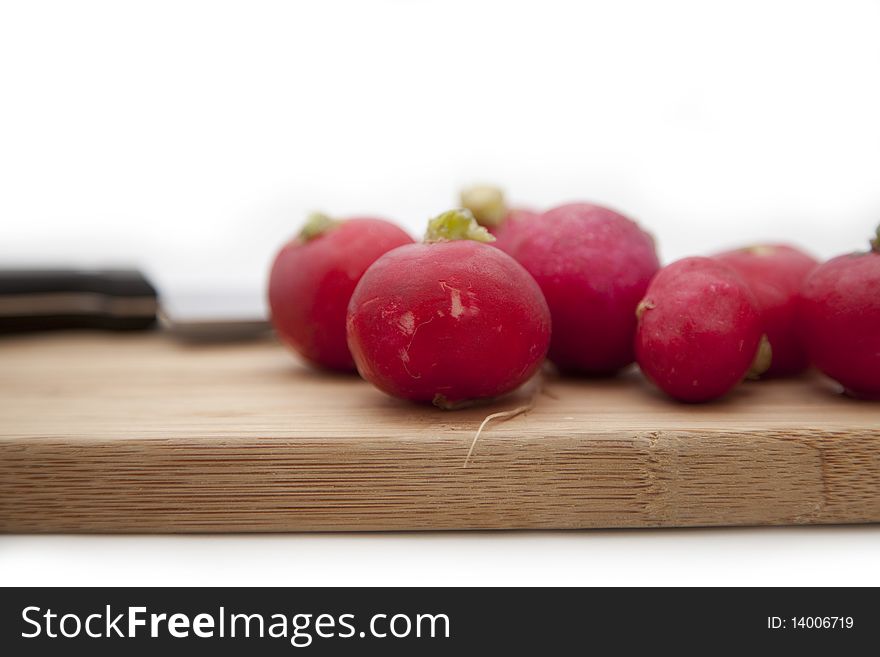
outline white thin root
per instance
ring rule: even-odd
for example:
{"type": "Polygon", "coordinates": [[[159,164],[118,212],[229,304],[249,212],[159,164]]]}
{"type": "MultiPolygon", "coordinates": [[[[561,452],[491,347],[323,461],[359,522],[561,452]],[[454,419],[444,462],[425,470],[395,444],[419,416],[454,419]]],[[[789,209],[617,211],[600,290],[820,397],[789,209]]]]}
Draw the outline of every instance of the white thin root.
{"type": "Polygon", "coordinates": [[[463,464],[463,468],[467,468],[477,442],[485,427],[494,420],[509,420],[534,408],[538,396],[544,388],[541,374],[539,373],[536,378],[536,388],[529,398],[527,403],[510,410],[492,413],[484,418],[475,434],[463,464]]]}

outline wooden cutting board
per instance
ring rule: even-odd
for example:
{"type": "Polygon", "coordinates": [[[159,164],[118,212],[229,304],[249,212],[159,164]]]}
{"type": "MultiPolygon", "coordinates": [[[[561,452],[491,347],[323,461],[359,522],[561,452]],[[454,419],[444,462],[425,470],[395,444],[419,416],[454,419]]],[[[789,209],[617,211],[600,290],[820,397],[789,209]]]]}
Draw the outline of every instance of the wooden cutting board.
{"type": "Polygon", "coordinates": [[[0,530],[7,532],[171,532],[620,527],[880,522],[880,404],[842,398],[825,379],[748,383],[722,402],[695,406],[676,404],[658,394],[634,372],[610,381],[562,380],[548,374],[530,412],[486,426],[466,467],[464,458],[485,415],[522,405],[538,387],[534,385],[503,403],[451,412],[391,400],[357,378],[318,373],[301,366],[283,348],[272,342],[235,346],[183,346],[160,335],[79,334],[3,339],[0,343],[0,530]]]}

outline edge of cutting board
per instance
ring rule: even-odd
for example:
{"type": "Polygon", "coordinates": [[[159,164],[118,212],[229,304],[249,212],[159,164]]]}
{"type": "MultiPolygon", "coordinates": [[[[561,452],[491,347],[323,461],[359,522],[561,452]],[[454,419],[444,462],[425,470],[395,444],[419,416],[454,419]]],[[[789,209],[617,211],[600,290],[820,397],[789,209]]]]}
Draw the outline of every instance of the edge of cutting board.
{"type": "Polygon", "coordinates": [[[4,341],[0,351],[0,532],[235,532],[652,527],[864,523],[880,519],[880,407],[840,398],[812,379],[753,384],[720,405],[680,406],[660,398],[636,374],[609,381],[570,381],[551,378],[530,413],[492,424],[481,436],[468,467],[463,465],[477,426],[486,414],[522,403],[525,392],[498,405],[451,413],[394,402],[355,378],[316,375],[293,364],[283,349],[272,343],[234,347],[183,348],[157,336],[116,338],[81,337],[4,341]]]}

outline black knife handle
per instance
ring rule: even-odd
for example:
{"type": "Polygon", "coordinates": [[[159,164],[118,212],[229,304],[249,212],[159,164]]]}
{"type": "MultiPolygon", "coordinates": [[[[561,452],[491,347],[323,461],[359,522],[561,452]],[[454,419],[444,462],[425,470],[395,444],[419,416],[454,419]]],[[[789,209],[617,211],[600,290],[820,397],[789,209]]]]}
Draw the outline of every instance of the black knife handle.
{"type": "Polygon", "coordinates": [[[155,324],[158,307],[157,291],[142,274],[136,270],[0,269],[0,333],[14,333],[74,328],[90,328],[110,330],[137,330],[150,328],[155,324]]]}

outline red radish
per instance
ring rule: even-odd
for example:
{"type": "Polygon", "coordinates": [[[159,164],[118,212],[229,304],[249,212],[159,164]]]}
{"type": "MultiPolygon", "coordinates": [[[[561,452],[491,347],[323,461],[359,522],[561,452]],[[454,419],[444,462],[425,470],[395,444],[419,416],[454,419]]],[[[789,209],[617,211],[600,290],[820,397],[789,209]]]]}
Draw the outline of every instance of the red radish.
{"type": "Polygon", "coordinates": [[[685,402],[701,402],[721,397],[735,387],[753,367],[756,375],[767,369],[770,360],[768,342],[762,339],[763,326],[755,297],[740,276],[731,268],[713,259],[700,257],[690,257],[673,263],[664,268],[655,276],[637,310],[638,322],[635,345],[638,364],[647,377],[670,396],[685,402]]]}
{"type": "Polygon", "coordinates": [[[583,203],[560,206],[518,225],[518,236],[504,248],[530,272],[543,291],[552,314],[553,333],[548,357],[563,371],[596,375],[612,374],[634,361],[633,338],[636,325],[635,310],[659,264],[653,239],[634,222],[620,214],[604,207],[583,203]]]}
{"type": "Polygon", "coordinates": [[[523,232],[521,229],[526,223],[540,214],[529,209],[517,208],[511,209],[507,207],[502,190],[493,186],[479,185],[463,189],[460,196],[462,207],[471,211],[478,223],[486,228],[496,239],[493,245],[508,253],[523,232]]]}
{"type": "Polygon", "coordinates": [[[332,220],[323,215],[317,214],[311,216],[298,236],[283,247],[276,257],[270,274],[269,297],[273,325],[281,340],[293,348],[312,364],[336,370],[354,371],[354,362],[346,343],[345,320],[346,310],[354,288],[366,269],[379,257],[390,250],[413,241],[402,229],[387,221],[373,218],[355,218],[344,220],[332,220]]]}
{"type": "Polygon", "coordinates": [[[354,292],[347,312],[348,341],[360,374],[385,393],[409,400],[431,402],[443,408],[453,408],[471,400],[495,397],[514,390],[533,375],[545,357],[550,337],[550,314],[538,285],[518,263],[501,251],[488,245],[493,237],[465,210],[452,210],[430,221],[424,243],[405,246],[383,255],[367,270],[354,292]]]}
{"type": "Polygon", "coordinates": [[[809,365],[806,350],[801,341],[795,319],[798,294],[807,275],[818,265],[818,261],[809,255],[791,246],[772,244],[762,244],[721,253],[716,258],[733,268],[747,283],[755,296],[764,320],[764,329],[772,349],[772,363],[765,376],[790,376],[804,371],[809,365]]]}
{"type": "Polygon", "coordinates": [[[880,229],[879,227],[870,251],[839,256],[819,266],[807,279],[802,289],[798,310],[799,328],[811,360],[822,372],[841,383],[852,396],[880,400],[880,229]]]}

